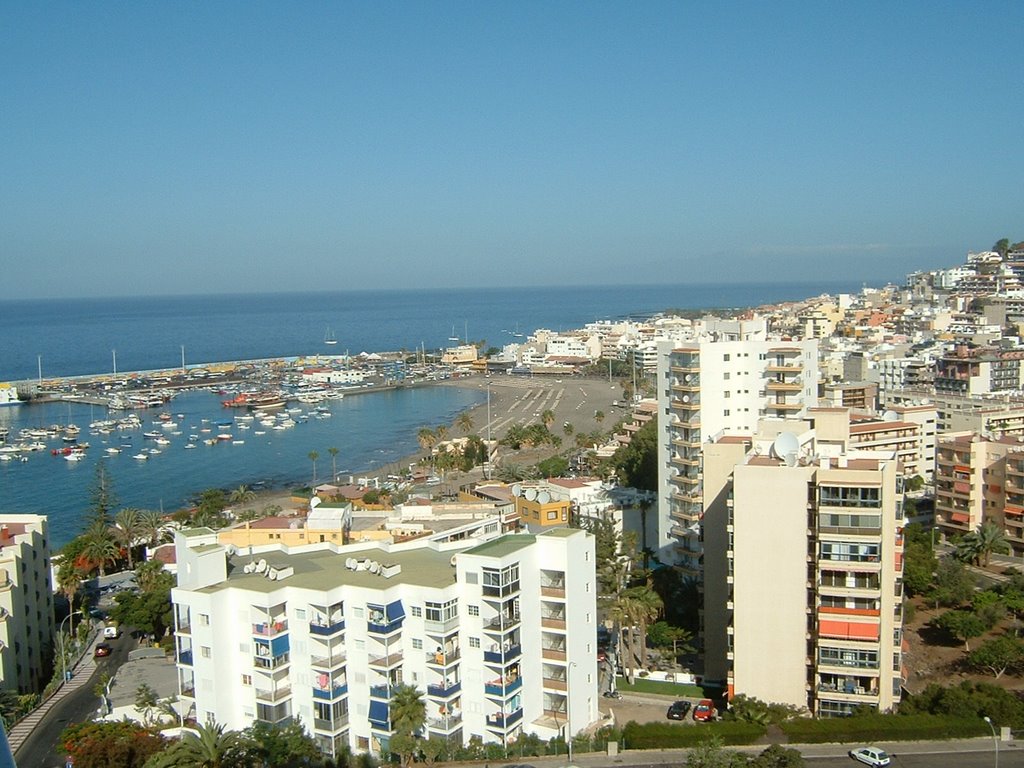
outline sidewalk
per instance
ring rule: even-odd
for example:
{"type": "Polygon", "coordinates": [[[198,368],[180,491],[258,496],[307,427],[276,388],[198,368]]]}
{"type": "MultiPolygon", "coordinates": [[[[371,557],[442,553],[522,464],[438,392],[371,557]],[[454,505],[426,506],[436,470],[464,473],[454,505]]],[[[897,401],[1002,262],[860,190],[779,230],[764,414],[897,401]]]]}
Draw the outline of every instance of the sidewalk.
{"type": "Polygon", "coordinates": [[[94,630],[94,634],[87,646],[86,651],[71,667],[72,677],[71,681],[63,681],[56,691],[37,708],[15,725],[8,734],[8,739],[12,753],[16,754],[18,750],[38,724],[42,721],[54,706],[76,690],[89,683],[96,666],[93,654],[96,644],[102,639],[99,631],[94,630]]]}

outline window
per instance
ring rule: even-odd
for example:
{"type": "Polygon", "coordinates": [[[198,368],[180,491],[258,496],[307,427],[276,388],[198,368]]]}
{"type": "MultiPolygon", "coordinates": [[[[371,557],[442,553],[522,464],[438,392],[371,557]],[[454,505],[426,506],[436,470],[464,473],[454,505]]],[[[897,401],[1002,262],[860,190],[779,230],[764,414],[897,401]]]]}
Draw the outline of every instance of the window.
{"type": "Polygon", "coordinates": [[[723,377],[724,380],[729,380],[731,375],[730,372],[724,372],[723,377]]]}
{"type": "Polygon", "coordinates": [[[413,638],[412,643],[413,649],[418,650],[422,650],[423,646],[423,641],[419,638],[413,638]]]}
{"type": "Polygon", "coordinates": [[[252,686],[252,676],[244,673],[241,677],[243,686],[252,686]]]}
{"type": "Polygon", "coordinates": [[[723,355],[723,361],[727,362],[730,361],[730,354],[727,353],[723,355]]]}
{"type": "Polygon", "coordinates": [[[548,512],[547,513],[547,519],[550,520],[557,520],[559,514],[555,511],[550,511],[548,512]]]}
{"type": "Polygon", "coordinates": [[[723,394],[724,398],[731,398],[731,392],[729,391],[725,391],[723,394]]]}
{"type": "Polygon", "coordinates": [[[411,609],[411,613],[412,617],[417,618],[421,618],[423,612],[422,607],[418,606],[413,606],[411,609]]]}
{"type": "Polygon", "coordinates": [[[468,614],[471,616],[479,616],[479,606],[474,605],[470,605],[468,608],[468,614]]]}
{"type": "Polygon", "coordinates": [[[441,623],[451,620],[457,617],[457,611],[458,605],[455,599],[442,603],[427,602],[426,605],[425,617],[427,621],[441,623]]]}
{"type": "Polygon", "coordinates": [[[877,487],[862,487],[820,486],[819,491],[819,506],[860,507],[877,508],[881,507],[881,489],[877,487]]]}
{"type": "Polygon", "coordinates": [[[201,656],[204,658],[211,658],[211,648],[207,646],[201,646],[201,656]]]}
{"type": "Polygon", "coordinates": [[[361,607],[354,607],[353,612],[354,618],[364,618],[364,609],[361,607]]]}
{"type": "Polygon", "coordinates": [[[209,626],[210,622],[210,618],[208,614],[199,614],[199,624],[202,626],[209,626]]]}
{"type": "Polygon", "coordinates": [[[302,621],[306,620],[306,613],[305,609],[296,609],[296,619],[302,621]]]}
{"type": "Polygon", "coordinates": [[[469,637],[469,647],[474,648],[479,648],[481,644],[479,638],[475,637],[469,637]]]}
{"type": "Polygon", "coordinates": [[[725,409],[723,412],[723,416],[727,417],[731,415],[731,413],[729,409],[725,409]]]}

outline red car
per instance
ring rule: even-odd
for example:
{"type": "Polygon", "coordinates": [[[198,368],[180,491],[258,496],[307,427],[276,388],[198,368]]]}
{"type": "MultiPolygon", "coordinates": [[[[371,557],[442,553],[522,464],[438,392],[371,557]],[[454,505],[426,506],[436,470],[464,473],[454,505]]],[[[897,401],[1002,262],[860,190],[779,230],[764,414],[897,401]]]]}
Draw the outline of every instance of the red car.
{"type": "Polygon", "coordinates": [[[98,658],[107,656],[111,655],[112,651],[112,646],[108,643],[99,643],[95,648],[94,653],[94,657],[98,658]]]}
{"type": "Polygon", "coordinates": [[[710,721],[714,719],[716,712],[713,702],[708,699],[702,699],[693,709],[692,717],[694,721],[703,722],[710,721]]]}

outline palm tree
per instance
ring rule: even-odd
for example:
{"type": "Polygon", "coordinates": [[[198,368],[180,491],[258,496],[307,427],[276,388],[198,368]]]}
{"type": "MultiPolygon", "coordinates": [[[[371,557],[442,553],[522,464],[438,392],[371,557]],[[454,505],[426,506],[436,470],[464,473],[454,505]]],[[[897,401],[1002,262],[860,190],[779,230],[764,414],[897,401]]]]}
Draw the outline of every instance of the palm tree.
{"type": "Polygon", "coordinates": [[[437,437],[434,432],[434,431],[427,427],[424,427],[419,430],[417,434],[417,438],[421,447],[427,452],[429,458],[432,454],[432,450],[437,441],[437,437]]]}
{"type": "Polygon", "coordinates": [[[110,529],[98,522],[85,533],[85,540],[81,554],[89,561],[98,568],[101,577],[106,575],[106,565],[117,560],[119,553],[119,549],[112,537],[110,529]]]}
{"type": "Polygon", "coordinates": [[[555,418],[554,412],[550,409],[545,409],[542,413],[540,417],[541,421],[545,428],[549,429],[555,418]]]}
{"type": "Polygon", "coordinates": [[[458,428],[465,434],[467,434],[473,430],[474,424],[472,417],[468,411],[460,414],[455,423],[458,428]]]}
{"type": "Polygon", "coordinates": [[[979,526],[975,532],[978,542],[979,552],[983,561],[982,565],[987,567],[990,563],[992,553],[1003,554],[1010,552],[1010,546],[1003,531],[993,521],[986,521],[979,526]]]}
{"type": "Polygon", "coordinates": [[[134,568],[134,562],[132,548],[141,534],[142,528],[139,518],[139,510],[132,508],[125,508],[116,513],[111,531],[114,541],[122,547],[127,553],[129,571],[134,568]]]}
{"type": "Polygon", "coordinates": [[[595,421],[600,425],[603,421],[605,417],[604,412],[600,410],[596,410],[594,414],[595,421]]]}
{"type": "Polygon", "coordinates": [[[317,478],[316,477],[316,463],[319,457],[319,453],[316,450],[309,452],[308,457],[311,461],[313,470],[312,483],[315,487],[317,478]]]}
{"type": "Polygon", "coordinates": [[[250,503],[256,499],[256,493],[247,486],[243,484],[230,492],[228,499],[229,503],[233,505],[242,505],[250,503]]]}
{"type": "Polygon", "coordinates": [[[391,726],[395,735],[401,737],[396,740],[399,746],[403,746],[402,753],[403,765],[407,766],[412,762],[413,753],[411,748],[415,749],[415,743],[411,738],[421,730],[426,720],[426,705],[419,690],[415,686],[404,684],[399,684],[392,689],[390,709],[391,726]]]}
{"type": "Polygon", "coordinates": [[[148,539],[148,547],[153,548],[159,543],[163,533],[163,529],[165,522],[163,515],[159,512],[155,510],[141,510],[139,513],[139,520],[140,534],[148,539]]]}
{"type": "Polygon", "coordinates": [[[339,450],[337,447],[328,447],[328,453],[330,454],[332,461],[332,482],[336,482],[337,478],[336,460],[339,450]]]}
{"type": "Polygon", "coordinates": [[[640,625],[639,642],[639,656],[641,668],[645,667],[647,662],[647,624],[657,619],[664,607],[661,599],[649,583],[631,588],[624,593],[624,597],[633,602],[633,614],[640,625]]]}
{"type": "Polygon", "coordinates": [[[69,608],[71,615],[69,620],[70,626],[69,632],[73,638],[74,634],[74,604],[76,595],[81,586],[82,573],[70,562],[66,563],[61,563],[61,567],[57,570],[57,579],[59,591],[65,595],[69,603],[69,608]]]}
{"type": "Polygon", "coordinates": [[[238,768],[249,763],[246,754],[250,745],[243,735],[236,731],[225,731],[224,726],[215,724],[201,724],[185,731],[181,741],[161,753],[159,757],[150,762],[156,768],[174,768],[192,766],[199,768],[238,768]]]}
{"type": "Polygon", "coordinates": [[[448,427],[444,425],[441,425],[436,428],[435,433],[437,438],[437,442],[443,442],[447,439],[449,435],[449,431],[448,427]]]}

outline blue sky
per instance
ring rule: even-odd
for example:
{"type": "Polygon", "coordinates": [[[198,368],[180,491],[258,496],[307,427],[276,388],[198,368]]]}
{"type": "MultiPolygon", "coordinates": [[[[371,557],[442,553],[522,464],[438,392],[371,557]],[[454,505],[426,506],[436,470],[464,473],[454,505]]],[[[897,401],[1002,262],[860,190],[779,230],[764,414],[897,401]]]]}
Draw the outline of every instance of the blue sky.
{"type": "Polygon", "coordinates": [[[0,298],[399,287],[813,280],[849,277],[869,282],[899,279],[909,270],[950,265],[1004,237],[1024,241],[1021,195],[1024,64],[1012,41],[1024,24],[1024,4],[1018,2],[544,3],[149,3],[5,3],[0,17],[0,298]]]}

